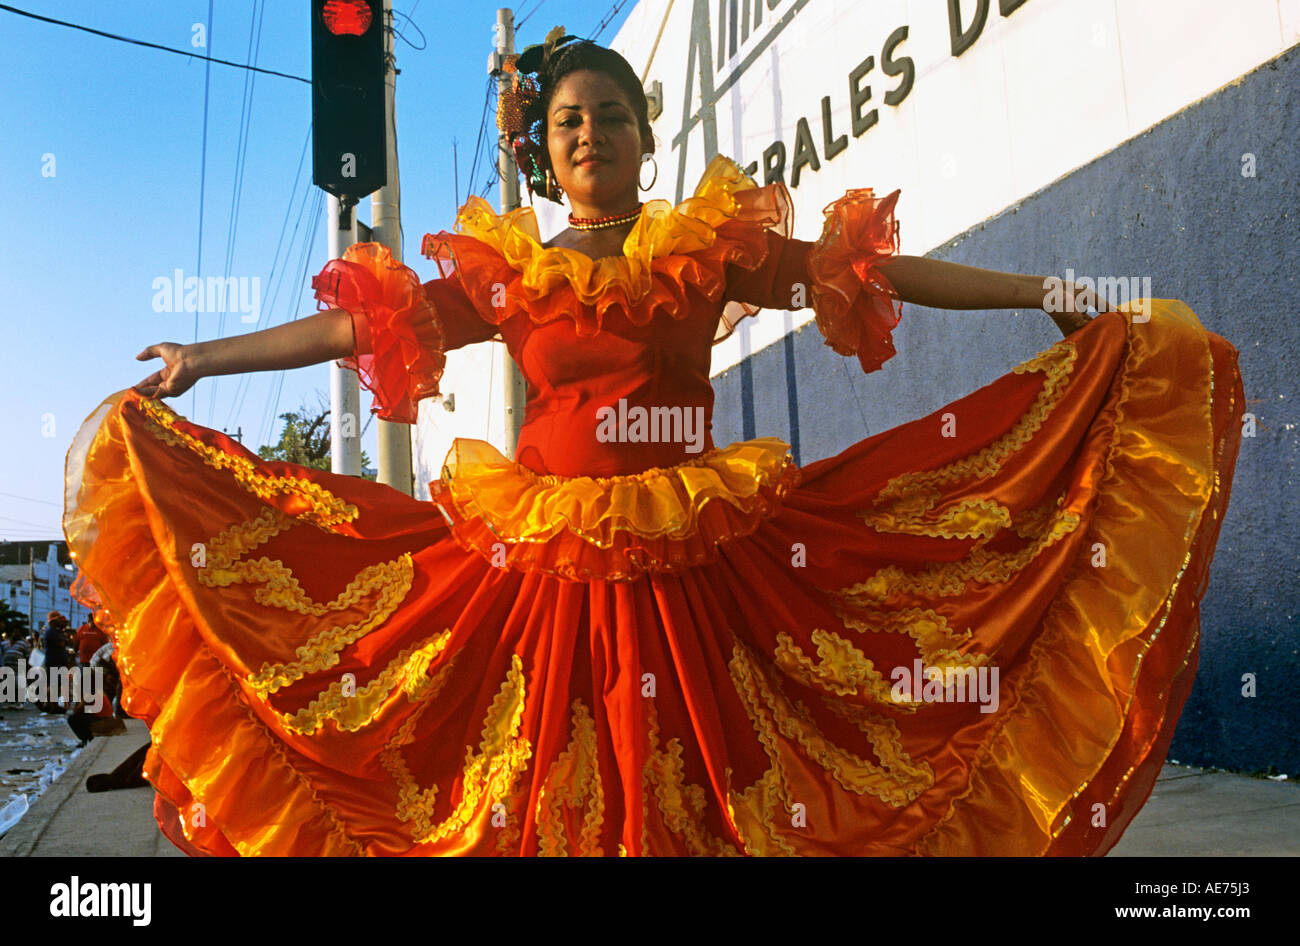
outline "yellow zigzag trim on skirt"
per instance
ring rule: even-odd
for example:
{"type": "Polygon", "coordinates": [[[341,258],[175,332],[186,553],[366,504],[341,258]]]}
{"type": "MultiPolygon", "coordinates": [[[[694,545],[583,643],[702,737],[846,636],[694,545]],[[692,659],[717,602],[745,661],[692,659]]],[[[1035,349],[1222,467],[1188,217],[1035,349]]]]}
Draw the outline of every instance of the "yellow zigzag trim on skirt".
{"type": "MultiPolygon", "coordinates": [[[[731,843],[708,832],[703,825],[708,798],[700,785],[686,784],[682,757],[683,745],[676,735],[668,740],[667,746],[661,749],[659,740],[660,730],[657,711],[653,700],[648,700],[647,709],[649,751],[643,767],[643,816],[642,849],[649,850],[647,827],[650,818],[649,801],[653,794],[662,823],[667,830],[681,838],[690,856],[739,856],[738,852],[731,843]]],[[[620,854],[626,857],[626,852],[620,844],[620,854]]]]}
{"type": "Polygon", "coordinates": [[[207,465],[217,469],[229,470],[242,487],[262,499],[269,499],[281,495],[296,495],[309,503],[309,509],[297,517],[328,531],[341,524],[354,520],[358,514],[358,509],[312,481],[290,476],[279,476],[261,471],[247,458],[228,454],[203,442],[177,426],[178,417],[156,400],[141,400],[140,404],[146,416],[146,422],[154,434],[169,444],[184,446],[202,458],[207,465]]]}
{"type": "Polygon", "coordinates": [[[572,703],[573,714],[572,737],[567,748],[553,763],[543,784],[539,789],[535,812],[540,854],[547,856],[563,856],[568,854],[564,818],[560,807],[585,810],[575,852],[581,856],[604,856],[599,841],[604,812],[604,797],[598,764],[596,731],[594,721],[580,698],[572,703]]]}
{"type": "Polygon", "coordinates": [[[1013,552],[991,552],[979,545],[973,547],[968,558],[957,562],[934,564],[916,572],[909,573],[895,566],[885,566],[867,579],[838,590],[835,594],[850,603],[862,607],[881,603],[896,595],[907,594],[934,597],[949,597],[965,595],[972,581],[987,583],[1005,583],[1021,571],[1042,551],[1076,529],[1081,521],[1079,514],[1059,508],[1050,518],[1046,528],[1029,546],[1013,552]]]}
{"type": "Polygon", "coordinates": [[[858,514],[868,525],[880,532],[904,533],[946,538],[990,538],[1001,529],[1012,525],[1011,513],[991,496],[961,500],[942,510],[937,520],[931,516],[941,497],[940,486],[970,479],[986,479],[997,475],[1007,458],[1027,445],[1059,401],[1077,357],[1077,348],[1065,340],[1012,369],[1017,375],[1040,370],[1046,375],[1043,385],[1031,406],[1009,431],[974,454],[935,470],[904,473],[891,479],[873,501],[873,509],[858,514]]]}
{"type": "Polygon", "coordinates": [[[881,765],[874,764],[833,743],[821,732],[803,704],[793,703],[765,675],[759,663],[738,641],[729,664],[732,680],[772,766],[762,778],[740,793],[731,792],[730,800],[748,852],[762,855],[799,853],[782,835],[789,833],[793,802],[782,759],[795,743],[806,757],[822,766],[841,787],[858,795],[871,795],[893,808],[904,807],[933,785],[934,773],[927,763],[914,763],[902,748],[900,731],[891,721],[862,714],[854,720],[869,741],[881,765]]]}
{"type": "Polygon", "coordinates": [[[472,820],[487,808],[485,801],[498,801],[511,796],[516,782],[527,767],[532,750],[529,740],[519,735],[524,707],[525,691],[521,657],[516,654],[511,657],[511,668],[486,714],[478,754],[469,746],[466,750],[466,762],[461,780],[463,788],[461,801],[447,819],[438,824],[432,823],[438,785],[423,790],[416,784],[398,749],[413,738],[413,725],[419,714],[412,714],[382,756],[382,762],[399,783],[397,814],[402,821],[411,823],[416,843],[439,841],[466,830],[472,820]]]}
{"type": "Polygon", "coordinates": [[[413,699],[427,678],[429,668],[445,649],[452,633],[449,629],[401,652],[377,677],[357,691],[354,681],[335,681],[306,707],[294,713],[282,713],[281,718],[286,729],[295,733],[310,734],[320,729],[327,720],[333,720],[340,731],[356,731],[376,721],[382,713],[389,698],[397,690],[413,699]],[[351,695],[344,695],[349,687],[354,691],[351,695]]]}

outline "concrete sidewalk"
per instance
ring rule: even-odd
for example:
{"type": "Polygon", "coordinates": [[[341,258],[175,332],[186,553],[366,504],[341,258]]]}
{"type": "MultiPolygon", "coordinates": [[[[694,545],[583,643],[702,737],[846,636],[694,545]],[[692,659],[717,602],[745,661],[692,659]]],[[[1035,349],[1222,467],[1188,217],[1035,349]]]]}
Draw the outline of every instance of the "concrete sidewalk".
{"type": "MultiPolygon", "coordinates": [[[[1166,764],[1150,798],[1113,851],[1111,856],[1292,856],[1300,854],[1300,783],[1270,780],[1166,764]]],[[[0,856],[185,856],[163,837],[152,816],[153,791],[147,787],[90,794],[84,789],[87,775],[109,772],[146,741],[149,733],[142,722],[128,719],[126,735],[94,739],[32,807],[22,821],[0,841],[0,856]]]]}
{"type": "Polygon", "coordinates": [[[1280,781],[1178,765],[1165,764],[1149,798],[1109,856],[1203,857],[1208,856],[1294,856],[1300,853],[1300,782],[1280,781]]]}
{"type": "Polygon", "coordinates": [[[126,734],[94,738],[70,764],[64,774],[41,795],[20,822],[0,841],[0,856],[79,856],[186,857],[163,836],[154,820],[152,809],[154,793],[150,787],[89,793],[84,786],[90,774],[110,772],[149,739],[148,729],[141,720],[128,719],[126,734]]]}

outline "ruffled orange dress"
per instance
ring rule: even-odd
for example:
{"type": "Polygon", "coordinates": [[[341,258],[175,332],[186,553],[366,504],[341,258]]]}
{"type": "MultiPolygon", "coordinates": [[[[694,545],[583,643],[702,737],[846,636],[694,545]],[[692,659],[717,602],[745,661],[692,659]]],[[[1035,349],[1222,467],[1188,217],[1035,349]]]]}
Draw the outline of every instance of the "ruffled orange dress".
{"type": "Polygon", "coordinates": [[[86,422],[69,454],[66,537],[112,620],[128,711],[151,726],[147,766],[161,828],[186,851],[225,855],[699,855],[1102,854],[1112,846],[1148,796],[1197,668],[1199,604],[1230,488],[1244,404],[1235,350],[1178,301],[1151,300],[1148,318],[1112,311],[967,397],[800,468],[775,437],[716,447],[708,433],[710,345],[756,309],[811,306],[829,346],[873,371],[889,358],[901,306],[877,264],[897,251],[893,195],[853,189],[831,205],[817,242],[789,239],[790,199],[780,183],[762,187],[720,156],[685,202],[650,201],[618,257],[597,259],[541,244],[531,209],[498,215],[476,198],[460,210],[456,232],[425,237],[444,275],[425,283],[376,244],[355,245],[314,280],[319,300],[352,313],[359,370],[383,418],[413,421],[417,401],[437,393],[446,351],[500,334],[529,384],[516,463],[480,440],[457,440],[427,502],[379,484],[259,459],[236,443],[130,391],[110,397],[86,422]]]}

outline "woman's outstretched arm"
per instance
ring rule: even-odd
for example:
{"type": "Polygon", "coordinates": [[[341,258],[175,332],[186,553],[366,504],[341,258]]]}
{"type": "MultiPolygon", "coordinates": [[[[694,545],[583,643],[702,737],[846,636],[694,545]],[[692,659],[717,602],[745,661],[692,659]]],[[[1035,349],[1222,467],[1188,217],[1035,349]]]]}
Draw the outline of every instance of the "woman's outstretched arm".
{"type": "Polygon", "coordinates": [[[1086,288],[1060,281],[1054,295],[1051,290],[1052,278],[990,270],[921,257],[901,255],[881,261],[878,268],[894,288],[902,301],[934,308],[959,309],[1030,308],[1047,310],[1065,335],[1089,321],[1083,310],[1091,307],[1103,312],[1107,306],[1086,288]],[[1053,311],[1050,300],[1070,299],[1064,311],[1053,311]]]}
{"type": "Polygon", "coordinates": [[[291,369],[322,363],[349,356],[354,353],[353,329],[350,314],[341,308],[332,308],[304,318],[262,331],[187,345],[166,342],[149,346],[136,357],[142,361],[161,357],[166,365],[137,384],[134,389],[147,397],[167,397],[181,395],[202,377],[259,371],[291,369]]]}
{"type": "Polygon", "coordinates": [[[902,301],[934,308],[957,309],[1038,308],[1042,306],[1045,294],[1043,277],[995,271],[921,257],[901,255],[881,261],[879,268],[897,291],[902,301]]]}

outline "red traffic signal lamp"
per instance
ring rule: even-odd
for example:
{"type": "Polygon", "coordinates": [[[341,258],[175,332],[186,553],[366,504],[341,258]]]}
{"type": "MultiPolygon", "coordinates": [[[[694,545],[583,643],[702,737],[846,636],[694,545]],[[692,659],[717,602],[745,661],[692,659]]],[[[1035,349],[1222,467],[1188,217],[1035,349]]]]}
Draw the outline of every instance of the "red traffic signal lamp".
{"type": "Polygon", "coordinates": [[[323,5],[322,18],[328,32],[334,35],[346,35],[363,36],[373,22],[373,15],[368,3],[363,0],[351,0],[347,3],[334,0],[323,5]]]}
{"type": "Polygon", "coordinates": [[[311,0],[313,131],[313,177],[316,185],[342,199],[357,201],[386,184],[385,124],[385,46],[383,33],[382,0],[311,0]]]}

